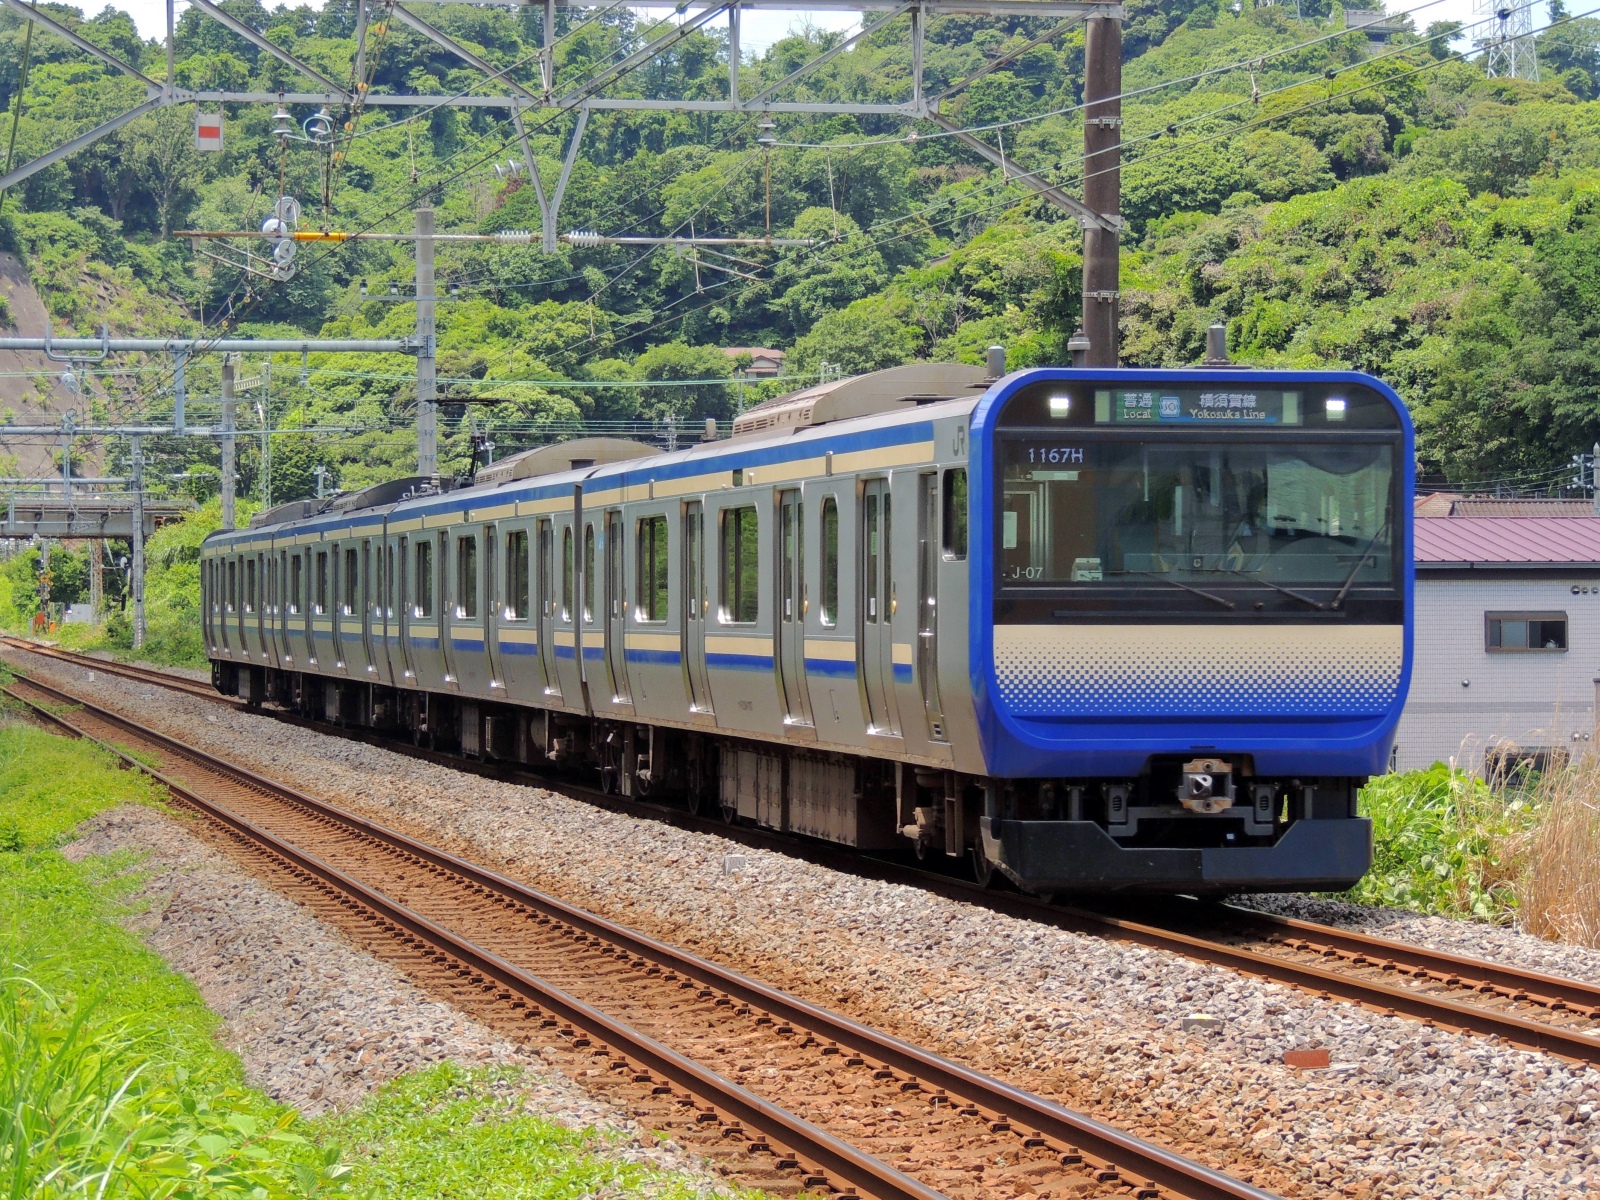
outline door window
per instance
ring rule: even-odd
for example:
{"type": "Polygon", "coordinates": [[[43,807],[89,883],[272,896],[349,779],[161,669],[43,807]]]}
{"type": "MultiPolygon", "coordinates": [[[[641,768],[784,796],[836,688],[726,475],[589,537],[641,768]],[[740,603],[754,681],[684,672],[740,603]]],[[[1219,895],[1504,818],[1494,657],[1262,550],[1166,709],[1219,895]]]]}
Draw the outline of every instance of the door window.
{"type": "Polygon", "coordinates": [[[823,500],[821,516],[822,561],[821,568],[821,622],[827,626],[837,625],[839,602],[839,517],[837,500],[832,495],[823,500]]]}
{"type": "Polygon", "coordinates": [[[347,548],[344,557],[344,598],[342,606],[343,615],[352,615],[357,611],[358,605],[357,591],[358,587],[358,554],[356,548],[347,548]]]}
{"type": "Polygon", "coordinates": [[[586,523],[584,530],[583,561],[583,588],[582,605],[584,622],[592,623],[594,619],[595,587],[595,545],[596,537],[594,523],[586,523]]]}
{"type": "Polygon", "coordinates": [[[507,577],[506,586],[507,601],[505,614],[508,619],[525,619],[529,616],[530,598],[530,569],[528,536],[526,531],[517,530],[507,534],[505,557],[507,577]]]}
{"type": "Polygon", "coordinates": [[[477,539],[473,536],[457,538],[457,582],[455,615],[459,618],[473,618],[478,614],[477,539]]]}
{"type": "Polygon", "coordinates": [[[668,533],[666,516],[660,515],[640,519],[637,528],[639,597],[636,620],[649,622],[664,622],[668,615],[668,533]]]}
{"type": "Polygon", "coordinates": [[[967,558],[968,542],[968,490],[967,471],[963,468],[946,470],[943,498],[943,552],[946,559],[961,560],[967,558]]]}
{"type": "Polygon", "coordinates": [[[420,540],[415,547],[415,569],[414,588],[416,599],[414,615],[418,617],[432,617],[434,610],[434,594],[431,543],[420,540]]]}
{"type": "Polygon", "coordinates": [[[721,541],[721,620],[727,623],[753,624],[757,619],[759,608],[758,527],[757,510],[753,505],[724,510],[722,516],[721,541]]]}
{"type": "Polygon", "coordinates": [[[561,619],[565,622],[572,622],[574,607],[574,538],[573,531],[570,527],[563,530],[562,589],[561,619]]]}

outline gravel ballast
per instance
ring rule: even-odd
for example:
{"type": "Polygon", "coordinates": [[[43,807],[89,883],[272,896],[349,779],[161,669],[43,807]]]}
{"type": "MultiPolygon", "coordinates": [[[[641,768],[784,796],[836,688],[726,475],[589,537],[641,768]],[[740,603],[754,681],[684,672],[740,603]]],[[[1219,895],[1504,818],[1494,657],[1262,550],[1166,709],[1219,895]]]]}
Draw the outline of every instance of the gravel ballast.
{"type": "Polygon", "coordinates": [[[186,828],[186,823],[147,808],[127,804],[87,821],[63,852],[71,859],[132,852],[137,881],[125,923],[174,969],[192,979],[209,1006],[223,1018],[225,1045],[241,1057],[250,1084],[308,1116],[355,1106],[372,1090],[395,1077],[449,1060],[467,1067],[504,1065],[521,1068],[514,1094],[523,1110],[573,1128],[593,1128],[611,1136],[593,1142],[592,1151],[674,1172],[706,1191],[722,1189],[698,1160],[640,1130],[631,1118],[593,1097],[531,1050],[516,1046],[452,1007],[428,997],[395,971],[244,870],[186,828]]]}
{"type": "MultiPolygon", "coordinates": [[[[1600,1189],[1600,1074],[1553,1058],[1376,1014],[1161,952],[1056,930],[900,885],[867,880],[719,838],[614,814],[535,788],[499,783],[140,684],[29,656],[27,668],[164,731],[498,869],[568,900],[854,1016],[1279,1191],[1295,1196],[1565,1197],[1600,1189]],[[1286,1049],[1326,1046],[1334,1065],[1327,1071],[1295,1072],[1281,1062],[1286,1049]],[[1223,1018],[1215,1033],[1184,1033],[1181,1018],[1202,1013],[1223,1018]],[[745,854],[750,869],[725,875],[723,854],[745,854]]],[[[1529,963],[1527,938],[1514,930],[1471,925],[1472,951],[1529,963]]]]}

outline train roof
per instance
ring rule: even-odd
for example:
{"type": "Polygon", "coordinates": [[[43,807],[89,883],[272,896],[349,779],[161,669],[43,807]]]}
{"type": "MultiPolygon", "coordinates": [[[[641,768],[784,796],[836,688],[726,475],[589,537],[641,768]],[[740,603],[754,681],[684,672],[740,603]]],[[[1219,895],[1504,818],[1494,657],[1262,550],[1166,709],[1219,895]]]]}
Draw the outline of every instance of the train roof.
{"type": "Polygon", "coordinates": [[[586,495],[609,495],[620,488],[629,500],[651,498],[628,494],[631,487],[668,484],[655,498],[732,487],[732,471],[745,470],[744,484],[766,483],[759,470],[779,464],[812,465],[805,474],[825,475],[830,455],[843,460],[840,471],[898,465],[894,448],[932,440],[931,420],[972,410],[987,383],[982,369],[954,364],[913,364],[919,371],[897,368],[839,381],[780,397],[768,405],[793,404],[798,397],[813,410],[809,419],[773,422],[771,426],[667,453],[643,443],[603,438],[582,439],[536,448],[493,465],[468,487],[414,494],[428,481],[414,478],[377,485],[307,512],[315,502],[294,501],[258,515],[250,528],[211,535],[206,541],[232,544],[291,530],[300,535],[364,525],[363,517],[424,525],[430,516],[486,510],[508,517],[507,507],[524,502],[570,498],[574,486],[582,483],[586,495]],[[898,386],[885,387],[875,377],[898,376],[898,386]],[[400,496],[381,494],[384,488],[398,489],[400,496]]]}

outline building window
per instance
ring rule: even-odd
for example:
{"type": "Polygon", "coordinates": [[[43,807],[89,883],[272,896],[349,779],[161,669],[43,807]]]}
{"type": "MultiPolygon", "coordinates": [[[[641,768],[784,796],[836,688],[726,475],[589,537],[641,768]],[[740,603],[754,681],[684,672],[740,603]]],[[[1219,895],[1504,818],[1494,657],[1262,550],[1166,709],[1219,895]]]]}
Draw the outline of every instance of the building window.
{"type": "Polygon", "coordinates": [[[1486,630],[1486,648],[1491,652],[1560,652],[1568,649],[1567,616],[1564,612],[1491,612],[1485,614],[1486,630]]]}
{"type": "Polygon", "coordinates": [[[751,505],[727,510],[722,515],[721,538],[721,617],[724,622],[752,624],[757,620],[759,603],[758,536],[757,509],[751,505]]]}
{"type": "Polygon", "coordinates": [[[822,562],[821,597],[822,601],[821,620],[825,626],[837,625],[839,601],[839,517],[837,501],[832,495],[824,499],[821,512],[822,562]]]}
{"type": "Polygon", "coordinates": [[[507,619],[525,619],[529,616],[530,600],[530,574],[529,541],[527,532],[519,530],[508,533],[506,538],[507,602],[507,619]]]}
{"type": "Polygon", "coordinates": [[[651,622],[664,622],[668,615],[668,530],[666,517],[662,515],[642,518],[637,527],[639,599],[637,620],[651,622]]]}
{"type": "Polygon", "coordinates": [[[961,560],[967,558],[968,544],[968,491],[967,472],[964,468],[947,470],[944,477],[943,512],[943,552],[946,559],[961,560]]]}

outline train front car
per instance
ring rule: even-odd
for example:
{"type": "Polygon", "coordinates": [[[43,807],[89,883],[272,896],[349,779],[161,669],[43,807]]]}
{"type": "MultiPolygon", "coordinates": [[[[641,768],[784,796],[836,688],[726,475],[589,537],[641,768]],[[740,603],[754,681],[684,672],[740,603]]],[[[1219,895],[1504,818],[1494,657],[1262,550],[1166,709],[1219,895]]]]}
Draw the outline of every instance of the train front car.
{"type": "Polygon", "coordinates": [[[1410,675],[1412,428],[1401,399],[1378,380],[1352,372],[1025,370],[993,387],[973,413],[971,455],[975,536],[970,614],[977,716],[990,781],[979,826],[979,859],[1037,892],[1190,891],[1199,893],[1344,888],[1371,866],[1371,823],[1357,814],[1356,795],[1367,777],[1385,771],[1410,675]]]}

